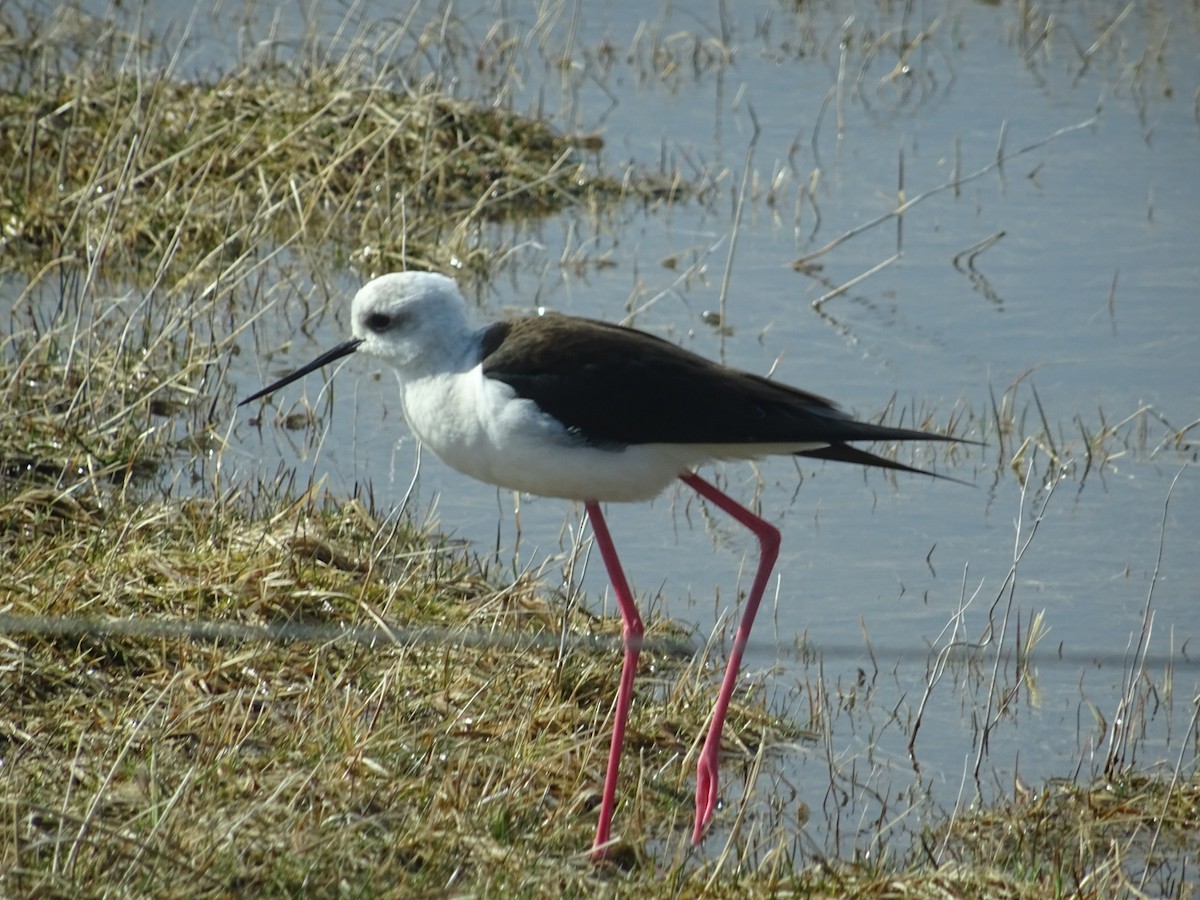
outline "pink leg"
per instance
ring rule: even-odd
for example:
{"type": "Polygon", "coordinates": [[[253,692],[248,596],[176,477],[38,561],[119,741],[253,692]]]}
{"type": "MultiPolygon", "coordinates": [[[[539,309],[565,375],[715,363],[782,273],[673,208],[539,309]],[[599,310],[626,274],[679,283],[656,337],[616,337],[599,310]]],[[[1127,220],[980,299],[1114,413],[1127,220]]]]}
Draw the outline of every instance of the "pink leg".
{"type": "Polygon", "coordinates": [[[594,502],[586,502],[585,507],[618,603],[623,622],[624,657],[616,705],[613,730],[596,835],[592,850],[593,858],[603,858],[605,845],[610,841],[610,828],[614,810],[619,765],[632,695],[633,686],[644,630],[642,620],[633,599],[606,524],[598,504],[594,502]]]}
{"type": "Polygon", "coordinates": [[[706,739],[699,757],[697,767],[696,812],[693,843],[699,843],[716,807],[718,796],[718,772],[721,737],[728,706],[735,687],[742,658],[754,619],[778,555],[781,539],[779,530],[745,508],[711,484],[693,473],[680,476],[683,482],[752,531],[760,543],[760,560],[734,640],[706,739]]]}

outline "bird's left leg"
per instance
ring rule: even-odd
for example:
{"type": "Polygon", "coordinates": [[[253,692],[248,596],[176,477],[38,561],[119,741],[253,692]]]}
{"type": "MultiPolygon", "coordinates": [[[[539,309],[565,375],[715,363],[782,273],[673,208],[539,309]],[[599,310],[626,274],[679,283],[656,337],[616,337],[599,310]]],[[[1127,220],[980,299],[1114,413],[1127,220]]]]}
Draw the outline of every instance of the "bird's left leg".
{"type": "Polygon", "coordinates": [[[684,483],[749,529],[757,538],[760,545],[759,563],[734,640],[706,739],[699,757],[697,767],[696,810],[693,843],[699,843],[705,827],[712,817],[718,798],[718,764],[722,730],[752,625],[778,554],[781,540],[780,532],[773,526],[694,473],[680,476],[684,483]]]}

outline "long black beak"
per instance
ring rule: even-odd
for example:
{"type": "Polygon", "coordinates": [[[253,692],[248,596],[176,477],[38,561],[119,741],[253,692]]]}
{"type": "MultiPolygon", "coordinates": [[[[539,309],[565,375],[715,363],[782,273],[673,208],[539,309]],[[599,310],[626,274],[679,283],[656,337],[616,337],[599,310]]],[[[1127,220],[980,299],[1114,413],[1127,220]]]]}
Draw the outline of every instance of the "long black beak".
{"type": "Polygon", "coordinates": [[[299,379],[313,371],[354,352],[362,342],[362,338],[352,338],[335,347],[288,375],[240,401],[237,406],[241,406],[268,395],[285,386],[299,379]]]}

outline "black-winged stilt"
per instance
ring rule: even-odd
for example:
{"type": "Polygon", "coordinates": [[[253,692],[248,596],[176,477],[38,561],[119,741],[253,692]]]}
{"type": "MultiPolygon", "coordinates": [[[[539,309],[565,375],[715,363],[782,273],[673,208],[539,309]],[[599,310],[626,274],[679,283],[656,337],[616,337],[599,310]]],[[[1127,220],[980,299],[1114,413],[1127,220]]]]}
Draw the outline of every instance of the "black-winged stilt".
{"type": "Polygon", "coordinates": [[[792,454],[913,472],[921,471],[847,445],[851,441],[957,440],[946,436],[855,421],[823,398],[754,375],[726,368],[654,336],[603,322],[557,314],[503,321],[476,329],[469,324],[466,305],[453,279],[431,273],[394,273],[371,280],[352,301],[352,338],[240,403],[256,400],[341,357],[360,350],[387,362],[397,370],[405,415],[414,434],[443,461],[473,478],[509,489],[583,502],[609,575],[623,621],[624,657],[609,755],[593,852],[601,856],[609,843],[619,762],[644,627],[620,564],[599,504],[651,499],[677,478],[748,528],[761,544],[759,563],[735,637],[698,765],[693,842],[699,842],[717,804],[720,737],[748,636],[779,550],[780,531],[695,474],[695,467],[715,459],[751,459],[773,454],[792,454]]]}

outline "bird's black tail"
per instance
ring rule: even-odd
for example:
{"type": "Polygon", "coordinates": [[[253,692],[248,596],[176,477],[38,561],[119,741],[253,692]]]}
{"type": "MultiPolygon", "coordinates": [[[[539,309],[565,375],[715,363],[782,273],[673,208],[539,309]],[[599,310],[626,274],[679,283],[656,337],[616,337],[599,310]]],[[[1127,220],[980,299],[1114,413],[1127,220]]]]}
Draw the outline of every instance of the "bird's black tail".
{"type": "MultiPolygon", "coordinates": [[[[868,452],[846,444],[839,443],[816,449],[798,452],[794,455],[882,468],[919,474],[964,484],[970,483],[944,475],[920,469],[883,457],[868,452]]],[[[945,438],[935,435],[921,434],[921,439],[945,440],[945,438]]]]}

